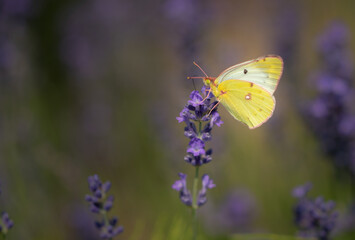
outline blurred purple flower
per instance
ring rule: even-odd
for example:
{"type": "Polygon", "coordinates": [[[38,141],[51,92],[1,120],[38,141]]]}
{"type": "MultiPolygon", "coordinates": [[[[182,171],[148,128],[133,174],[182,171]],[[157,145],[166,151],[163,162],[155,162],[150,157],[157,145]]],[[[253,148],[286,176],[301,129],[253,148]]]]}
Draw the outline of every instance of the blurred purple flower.
{"type": "MultiPolygon", "coordinates": [[[[312,129],[315,135],[319,138],[323,151],[333,159],[333,163],[339,171],[347,173],[353,176],[355,175],[355,170],[352,163],[355,158],[355,154],[352,150],[355,146],[355,133],[354,129],[355,125],[355,118],[351,113],[351,106],[347,104],[354,91],[351,85],[353,77],[353,66],[348,46],[349,38],[349,34],[347,26],[340,22],[333,22],[322,35],[318,38],[317,45],[323,66],[321,70],[312,75],[315,81],[318,92],[318,96],[310,103],[306,111],[306,118],[307,122],[312,129]]],[[[338,176],[345,176],[343,173],[338,176]]]]}
{"type": "MultiPolygon", "coordinates": [[[[1,213],[0,224],[0,234],[4,236],[8,233],[9,229],[11,229],[12,228],[14,224],[12,220],[10,218],[8,213],[7,212],[3,212],[1,213]]],[[[1,188],[0,190],[0,196],[1,194],[1,188]]]]}
{"type": "Polygon", "coordinates": [[[335,227],[336,222],[338,214],[334,210],[336,204],[332,201],[325,202],[323,197],[318,197],[314,199],[309,198],[307,195],[311,188],[311,184],[307,182],[307,184],[297,187],[293,190],[293,194],[298,200],[297,204],[293,208],[295,224],[299,229],[299,235],[305,237],[314,237],[320,240],[328,240],[332,231],[335,227]]]}
{"type": "Polygon", "coordinates": [[[275,20],[275,30],[277,53],[283,57],[284,61],[288,63],[286,66],[292,66],[295,59],[295,55],[297,54],[297,49],[301,28],[300,7],[296,1],[291,3],[288,1],[277,0],[276,3],[278,8],[280,8],[277,12],[275,20]]]}
{"type": "Polygon", "coordinates": [[[162,12],[168,21],[166,20],[167,28],[172,30],[170,34],[171,38],[171,42],[175,45],[178,54],[183,63],[183,72],[193,72],[197,70],[191,63],[199,54],[200,48],[202,44],[203,36],[205,29],[213,14],[212,8],[207,1],[199,0],[166,0],[162,8],[162,12]]]}
{"type": "Polygon", "coordinates": [[[26,17],[29,16],[33,13],[34,7],[32,0],[3,0],[0,4],[0,19],[3,18],[26,17]]]}
{"type": "Polygon", "coordinates": [[[296,198],[302,198],[306,197],[306,196],[311,189],[312,188],[312,184],[308,182],[308,183],[299,186],[294,188],[292,192],[292,195],[296,198]]]}
{"type": "Polygon", "coordinates": [[[96,240],[97,240],[97,231],[96,227],[93,223],[92,225],[92,220],[90,214],[85,207],[82,204],[78,205],[74,204],[73,205],[69,205],[65,207],[65,212],[64,210],[65,218],[69,220],[69,224],[70,234],[74,240],[75,239],[96,240]]]}
{"type": "Polygon", "coordinates": [[[103,239],[111,239],[119,234],[124,231],[122,226],[116,226],[118,221],[119,220],[115,217],[108,219],[107,214],[112,207],[114,198],[112,195],[108,196],[106,195],[109,190],[112,184],[108,181],[103,184],[97,174],[88,177],[89,188],[93,195],[86,195],[85,200],[90,203],[90,208],[91,212],[96,213],[102,215],[102,220],[96,221],[95,223],[96,227],[100,230],[100,237],[103,239]]]}
{"type": "Polygon", "coordinates": [[[121,32],[117,29],[125,22],[124,20],[129,14],[128,8],[126,2],[113,0],[90,0],[84,3],[71,6],[63,15],[61,21],[61,48],[62,60],[72,71],[76,78],[88,80],[96,79],[106,73],[114,55],[112,53],[120,46],[121,32]]]}
{"type": "Polygon", "coordinates": [[[252,223],[255,217],[256,207],[256,203],[254,198],[248,191],[244,190],[236,190],[226,195],[224,199],[219,205],[215,214],[216,216],[213,222],[217,223],[217,228],[232,233],[238,233],[250,231],[252,226],[252,223]]]}
{"type": "Polygon", "coordinates": [[[12,228],[14,224],[12,220],[10,218],[7,212],[2,212],[1,216],[0,227],[0,232],[2,235],[6,235],[8,231],[8,230],[12,228]]]}

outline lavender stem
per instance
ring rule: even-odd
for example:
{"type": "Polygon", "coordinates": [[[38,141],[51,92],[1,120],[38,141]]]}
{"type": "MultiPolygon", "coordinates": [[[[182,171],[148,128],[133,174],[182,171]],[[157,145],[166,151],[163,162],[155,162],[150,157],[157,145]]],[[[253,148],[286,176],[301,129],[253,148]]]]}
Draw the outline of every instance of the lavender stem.
{"type": "Polygon", "coordinates": [[[193,190],[192,188],[193,194],[192,210],[193,218],[193,239],[196,240],[197,234],[197,224],[198,226],[197,219],[197,211],[198,207],[197,200],[198,179],[199,179],[199,166],[196,166],[195,169],[195,175],[193,185],[193,190]]]}
{"type": "MultiPolygon", "coordinates": [[[[192,196],[192,202],[193,220],[193,240],[196,240],[197,234],[197,224],[198,226],[197,217],[197,211],[198,207],[197,200],[198,182],[199,176],[199,167],[197,164],[195,167],[195,175],[193,183],[192,196]]],[[[202,123],[203,122],[199,121],[199,138],[201,137],[202,123]]]]}

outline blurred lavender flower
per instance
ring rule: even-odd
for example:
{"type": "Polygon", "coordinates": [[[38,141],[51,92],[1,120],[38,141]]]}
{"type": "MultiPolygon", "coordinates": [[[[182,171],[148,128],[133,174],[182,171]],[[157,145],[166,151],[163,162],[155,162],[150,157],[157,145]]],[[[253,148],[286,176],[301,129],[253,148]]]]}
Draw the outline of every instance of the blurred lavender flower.
{"type": "Polygon", "coordinates": [[[221,202],[217,205],[210,207],[210,209],[206,208],[204,210],[204,219],[208,229],[213,233],[225,233],[227,232],[232,234],[236,233],[251,232],[255,218],[257,209],[257,205],[254,196],[250,192],[245,189],[237,189],[226,194],[221,202]]]}
{"type": "MultiPolygon", "coordinates": [[[[190,139],[187,149],[187,154],[184,158],[185,161],[195,167],[196,171],[194,181],[192,193],[188,190],[186,182],[186,175],[182,173],[179,173],[180,180],[177,180],[172,186],[173,189],[179,192],[180,198],[185,205],[190,206],[195,210],[203,205],[207,202],[207,190],[216,187],[211,178],[206,174],[202,176],[202,187],[198,194],[197,192],[198,174],[198,169],[201,165],[206,164],[212,160],[212,149],[205,150],[205,146],[207,141],[211,140],[211,133],[213,125],[221,126],[223,123],[217,111],[216,101],[212,102],[213,95],[211,93],[207,96],[203,93],[203,97],[198,91],[191,91],[190,98],[177,119],[179,123],[183,122],[187,125],[184,129],[184,135],[190,139]]],[[[200,92],[205,93],[209,90],[203,87],[200,92]]]]}
{"type": "Polygon", "coordinates": [[[72,71],[76,79],[88,81],[93,80],[95,81],[98,77],[102,77],[107,72],[115,52],[119,48],[122,37],[122,31],[118,31],[125,19],[129,14],[126,1],[108,0],[90,0],[69,7],[67,11],[63,15],[61,21],[61,46],[62,60],[72,71]]]}
{"type": "Polygon", "coordinates": [[[288,63],[286,66],[292,66],[295,59],[295,55],[297,54],[297,48],[299,39],[301,27],[300,20],[300,4],[296,1],[291,2],[287,1],[277,0],[275,2],[278,14],[275,15],[275,24],[276,48],[277,53],[283,57],[284,61],[288,63]]]}
{"type": "Polygon", "coordinates": [[[325,202],[323,197],[318,197],[314,199],[309,198],[307,195],[311,188],[312,187],[310,183],[294,188],[293,192],[293,196],[298,199],[298,201],[293,210],[295,223],[299,230],[299,235],[305,237],[315,237],[320,240],[326,240],[330,239],[330,235],[335,226],[338,214],[334,210],[336,204],[332,201],[325,202]]]}
{"type": "Polygon", "coordinates": [[[351,84],[353,77],[353,64],[348,46],[349,36],[348,28],[343,24],[339,22],[334,22],[329,27],[318,39],[318,47],[323,65],[322,70],[314,74],[314,77],[318,94],[317,98],[312,101],[307,109],[306,117],[308,122],[315,134],[320,140],[321,146],[325,153],[333,159],[333,163],[339,170],[347,172],[354,177],[355,173],[355,152],[352,150],[355,146],[355,117],[351,112],[349,103],[355,90],[351,88],[351,84]]]}
{"type": "Polygon", "coordinates": [[[21,18],[29,16],[33,13],[33,10],[34,4],[32,4],[32,0],[3,0],[0,5],[0,14],[1,18],[21,18]]]}
{"type": "Polygon", "coordinates": [[[102,215],[102,220],[96,221],[95,223],[96,227],[100,230],[100,237],[103,239],[111,239],[124,231],[122,226],[116,226],[118,222],[118,218],[116,217],[108,218],[107,214],[112,207],[114,198],[112,195],[108,196],[106,195],[112,185],[109,181],[102,183],[97,174],[88,177],[89,188],[93,195],[86,195],[85,200],[90,203],[90,208],[93,213],[97,213],[102,215]]]}
{"type": "Polygon", "coordinates": [[[1,234],[6,235],[8,231],[8,230],[12,228],[14,224],[12,220],[10,218],[7,212],[2,212],[1,216],[0,231],[1,234]]]}
{"type": "MultiPolygon", "coordinates": [[[[4,236],[8,233],[9,229],[11,229],[12,228],[14,224],[13,222],[10,218],[7,212],[3,212],[1,213],[0,226],[0,234],[4,236]]],[[[0,196],[1,194],[1,188],[0,190],[0,196]]]]}
{"type": "Polygon", "coordinates": [[[190,63],[194,60],[200,51],[201,41],[204,31],[204,30],[212,16],[212,9],[207,1],[197,0],[167,0],[163,6],[163,13],[169,21],[167,21],[168,24],[168,28],[173,30],[170,35],[172,36],[172,41],[176,46],[177,51],[184,63],[189,63],[184,65],[184,72],[193,72],[195,69],[190,63]]]}

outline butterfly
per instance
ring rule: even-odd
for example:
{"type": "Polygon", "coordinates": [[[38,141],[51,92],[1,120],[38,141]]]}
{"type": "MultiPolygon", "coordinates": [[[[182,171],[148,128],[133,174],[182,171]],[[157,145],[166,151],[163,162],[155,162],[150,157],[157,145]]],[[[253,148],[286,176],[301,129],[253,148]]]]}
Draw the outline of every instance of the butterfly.
{"type": "Polygon", "coordinates": [[[189,77],[192,78],[202,78],[205,85],[209,87],[209,91],[215,96],[218,102],[217,104],[221,103],[234,118],[245,124],[251,129],[257,128],[267,121],[272,115],[274,111],[276,102],[273,95],[277,87],[283,71],[283,61],[281,57],[276,55],[267,55],[232,66],[223,71],[217,78],[208,77],[201,67],[194,62],[195,65],[204,73],[206,77],[189,77]]]}

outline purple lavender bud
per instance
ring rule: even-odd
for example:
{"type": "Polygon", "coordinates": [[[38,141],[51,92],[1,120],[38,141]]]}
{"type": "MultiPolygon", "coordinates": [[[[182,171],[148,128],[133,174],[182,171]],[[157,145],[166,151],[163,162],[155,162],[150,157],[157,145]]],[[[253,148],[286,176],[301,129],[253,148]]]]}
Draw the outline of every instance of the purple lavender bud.
{"type": "Polygon", "coordinates": [[[215,187],[216,185],[214,184],[212,179],[210,179],[210,177],[206,174],[205,173],[202,177],[202,189],[208,189],[206,188],[210,189],[215,187]]]}
{"type": "Polygon", "coordinates": [[[195,107],[191,109],[194,109],[200,106],[202,103],[203,98],[202,97],[198,91],[193,91],[190,95],[190,100],[188,100],[188,106],[191,106],[195,107]]]}
{"type": "Polygon", "coordinates": [[[102,220],[103,221],[95,221],[95,227],[99,229],[101,229],[105,224],[106,223],[102,220]]]}
{"type": "Polygon", "coordinates": [[[108,181],[106,182],[102,185],[102,189],[104,193],[108,192],[109,191],[111,186],[111,182],[108,181]]]}
{"type": "Polygon", "coordinates": [[[91,204],[90,207],[90,211],[93,213],[100,213],[100,208],[96,206],[94,205],[96,204],[91,204]]]}
{"type": "Polygon", "coordinates": [[[89,195],[86,195],[85,198],[86,201],[91,202],[96,202],[100,200],[97,198],[97,197],[89,195]]]}
{"type": "Polygon", "coordinates": [[[194,158],[194,157],[189,154],[185,156],[184,159],[186,162],[192,164],[194,166],[196,166],[195,162],[196,164],[196,162],[194,158]]]}
{"type": "Polygon", "coordinates": [[[111,234],[105,231],[106,232],[101,232],[100,237],[100,238],[104,239],[108,239],[111,238],[111,234]]]}
{"type": "Polygon", "coordinates": [[[190,117],[191,117],[191,115],[189,111],[189,108],[188,110],[185,106],[181,112],[180,111],[179,117],[175,118],[177,119],[179,123],[184,122],[188,122],[190,117]]]}
{"type": "Polygon", "coordinates": [[[179,180],[175,181],[175,182],[172,186],[173,189],[177,191],[180,191],[183,187],[183,182],[182,184],[181,180],[179,180]]]}
{"type": "Polygon", "coordinates": [[[212,149],[210,149],[206,151],[206,155],[202,158],[202,163],[205,164],[210,163],[208,162],[212,161],[212,155],[211,157],[212,153],[212,149]]]}
{"type": "Polygon", "coordinates": [[[112,233],[113,237],[123,232],[124,229],[123,226],[118,226],[120,227],[115,228],[112,233]]]}
{"type": "Polygon", "coordinates": [[[97,189],[94,193],[94,196],[97,198],[102,198],[102,194],[103,194],[101,189],[97,189]]]}
{"type": "Polygon", "coordinates": [[[293,189],[292,194],[294,197],[301,198],[305,197],[310,190],[311,190],[312,186],[312,184],[308,182],[308,183],[305,184],[297,187],[293,189]]]}
{"type": "Polygon", "coordinates": [[[204,149],[205,145],[203,141],[201,139],[197,138],[192,138],[189,144],[189,148],[187,149],[187,153],[191,153],[192,155],[196,157],[197,156],[206,154],[204,149]]]}
{"type": "Polygon", "coordinates": [[[207,201],[206,192],[207,194],[207,189],[210,189],[215,187],[216,185],[214,184],[212,179],[206,174],[205,173],[202,177],[202,188],[199,193],[197,201],[198,206],[200,206],[204,205],[207,201]]]}
{"type": "Polygon", "coordinates": [[[219,128],[223,123],[223,121],[222,121],[220,116],[218,112],[214,111],[211,115],[211,119],[210,126],[212,129],[213,125],[217,125],[219,128]]]}
{"type": "Polygon", "coordinates": [[[99,175],[94,174],[96,175],[90,176],[88,177],[88,181],[89,187],[92,192],[94,192],[99,188],[100,188],[102,184],[98,176],[99,175]]]}
{"type": "Polygon", "coordinates": [[[190,138],[195,138],[197,137],[197,133],[195,124],[193,123],[189,123],[188,126],[187,125],[184,129],[184,135],[189,138],[192,139],[190,138]]]}
{"type": "Polygon", "coordinates": [[[180,173],[179,174],[180,180],[177,180],[172,186],[173,189],[177,191],[180,191],[186,188],[186,174],[180,173]]]}
{"type": "Polygon", "coordinates": [[[182,173],[179,173],[180,180],[177,180],[172,186],[173,189],[179,192],[179,195],[180,199],[185,205],[190,206],[191,206],[192,202],[192,198],[191,195],[186,186],[186,175],[182,173]]]}
{"type": "Polygon", "coordinates": [[[107,198],[105,203],[104,204],[103,208],[107,211],[108,211],[112,208],[114,199],[114,196],[110,195],[112,196],[110,196],[107,198]]]}
{"type": "Polygon", "coordinates": [[[212,139],[212,136],[210,132],[203,132],[201,137],[202,141],[208,141],[212,139]]]}
{"type": "Polygon", "coordinates": [[[110,225],[112,226],[116,226],[117,222],[118,222],[118,218],[117,217],[113,217],[109,222],[110,225]]]}

